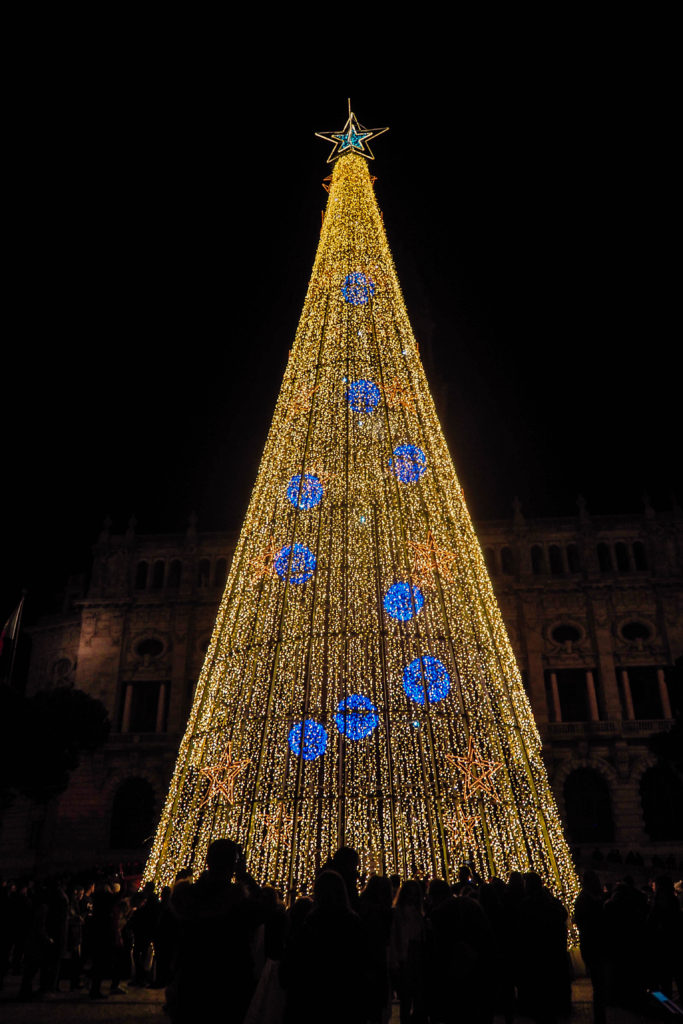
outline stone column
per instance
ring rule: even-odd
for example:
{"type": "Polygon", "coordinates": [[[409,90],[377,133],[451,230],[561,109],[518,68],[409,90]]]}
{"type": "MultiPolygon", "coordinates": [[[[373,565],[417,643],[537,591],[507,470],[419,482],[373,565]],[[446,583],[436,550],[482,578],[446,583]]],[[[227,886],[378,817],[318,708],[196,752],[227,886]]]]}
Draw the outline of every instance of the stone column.
{"type": "Polygon", "coordinates": [[[158,701],[156,721],[155,731],[158,733],[164,732],[164,721],[167,697],[168,683],[162,682],[160,686],[158,701]]]}
{"type": "Polygon", "coordinates": [[[556,672],[552,671],[550,673],[551,692],[554,720],[561,723],[562,719],[561,707],[556,672]]]}
{"type": "Polygon", "coordinates": [[[599,721],[600,718],[599,713],[593,670],[586,670],[586,681],[590,721],[599,721]]]}
{"type": "Polygon", "coordinates": [[[593,621],[597,660],[597,667],[601,684],[605,718],[610,719],[620,719],[622,716],[613,651],[613,638],[611,632],[611,613],[604,599],[598,594],[594,594],[591,598],[591,609],[593,621]]]}
{"type": "Polygon", "coordinates": [[[628,672],[624,669],[622,669],[621,674],[622,685],[627,718],[629,720],[634,720],[635,716],[630,687],[628,672]]]}
{"type": "Polygon", "coordinates": [[[670,719],[673,717],[664,670],[660,667],[657,671],[657,676],[662,710],[664,719],[670,719]]]}
{"type": "Polygon", "coordinates": [[[121,732],[124,733],[130,732],[132,701],[132,685],[126,682],[125,687],[124,704],[122,718],[121,732]]]}

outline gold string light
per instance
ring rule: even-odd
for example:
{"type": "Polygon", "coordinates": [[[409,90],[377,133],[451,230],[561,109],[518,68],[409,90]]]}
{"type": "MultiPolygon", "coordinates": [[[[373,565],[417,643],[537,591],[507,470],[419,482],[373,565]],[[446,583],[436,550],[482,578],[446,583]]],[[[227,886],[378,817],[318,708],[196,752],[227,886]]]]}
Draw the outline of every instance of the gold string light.
{"type": "Polygon", "coordinates": [[[310,282],[261,461],[144,878],[169,885],[182,866],[201,872],[209,841],[227,834],[243,845],[251,874],[292,894],[308,888],[318,868],[341,844],[376,853],[387,873],[454,878],[462,860],[473,858],[482,876],[533,870],[570,906],[579,888],[543,763],[538,732],[420,361],[364,157],[350,147],[335,160],[323,226],[310,282]],[[227,743],[245,765],[239,802],[214,800],[212,814],[203,802],[203,779],[227,743]],[[462,808],[452,834],[442,809],[448,783],[443,767],[473,748],[477,754],[465,787],[476,806],[462,808]],[[309,481],[304,502],[292,503],[287,482],[313,468],[319,482],[309,481]],[[273,808],[286,805],[293,824],[273,843],[273,808]],[[439,585],[422,589],[414,576],[416,556],[426,578],[438,574],[439,585]]]}

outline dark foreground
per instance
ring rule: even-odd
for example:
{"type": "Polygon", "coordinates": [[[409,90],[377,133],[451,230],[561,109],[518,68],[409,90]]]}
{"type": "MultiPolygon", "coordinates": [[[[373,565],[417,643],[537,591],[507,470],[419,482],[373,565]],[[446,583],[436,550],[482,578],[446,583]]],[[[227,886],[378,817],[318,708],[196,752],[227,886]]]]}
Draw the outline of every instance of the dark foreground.
{"type": "MultiPolygon", "coordinates": [[[[0,1018],[4,1024],[66,1024],[99,1024],[103,1022],[131,1022],[144,1021],[150,1024],[169,1024],[169,1019],[162,1011],[164,996],[161,990],[131,987],[126,995],[113,996],[101,1001],[91,1001],[86,992],[56,994],[40,1002],[22,1003],[17,1001],[20,979],[15,977],[7,977],[4,990],[0,994],[0,1018]]],[[[587,978],[580,978],[572,984],[573,1006],[571,1016],[565,1019],[572,1022],[592,1022],[591,986],[587,978]]],[[[616,1009],[607,1009],[608,1024],[639,1024],[641,1017],[616,1009]]],[[[392,1024],[399,1023],[399,1008],[397,1003],[393,1005],[392,1024]]],[[[528,1024],[528,1018],[516,1017],[516,1024],[528,1024]]],[[[504,1018],[496,1016],[494,1024],[502,1024],[504,1018]]]]}

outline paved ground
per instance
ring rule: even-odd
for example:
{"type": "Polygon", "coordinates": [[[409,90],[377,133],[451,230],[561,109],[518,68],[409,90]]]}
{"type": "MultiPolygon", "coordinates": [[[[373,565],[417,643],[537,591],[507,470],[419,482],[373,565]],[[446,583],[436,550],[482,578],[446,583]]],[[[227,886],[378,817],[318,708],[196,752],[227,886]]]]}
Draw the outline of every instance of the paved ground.
{"type": "MultiPolygon", "coordinates": [[[[103,1022],[114,1022],[118,1024],[134,1024],[139,1021],[149,1024],[169,1024],[168,1017],[162,1012],[163,992],[158,990],[131,988],[126,995],[113,996],[98,1002],[89,1000],[86,992],[62,993],[31,1003],[21,1003],[17,1001],[19,978],[8,977],[5,990],[0,991],[0,1020],[5,1024],[85,1024],[99,1024],[103,1022]]],[[[580,979],[573,984],[574,1007],[570,1020],[572,1024],[592,1024],[591,988],[587,979],[580,979]]],[[[641,1017],[610,1009],[608,1013],[608,1024],[641,1024],[641,1017]]],[[[392,1024],[399,1024],[398,1005],[393,1007],[392,1024]]],[[[516,1024],[528,1024],[527,1018],[517,1018],[516,1024]]],[[[496,1024],[502,1024],[502,1018],[496,1018],[496,1024]]]]}

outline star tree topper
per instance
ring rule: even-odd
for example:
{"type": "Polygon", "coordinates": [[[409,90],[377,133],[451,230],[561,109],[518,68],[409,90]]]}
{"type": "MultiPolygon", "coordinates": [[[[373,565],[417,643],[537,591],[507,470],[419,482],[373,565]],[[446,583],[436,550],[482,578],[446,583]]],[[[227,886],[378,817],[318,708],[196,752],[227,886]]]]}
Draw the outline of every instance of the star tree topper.
{"type": "Polygon", "coordinates": [[[315,132],[317,136],[335,144],[327,160],[329,164],[344,154],[352,152],[357,153],[369,159],[374,159],[374,155],[371,150],[369,144],[370,140],[377,137],[387,131],[388,127],[377,129],[368,129],[360,125],[355,115],[351,110],[351,102],[349,98],[348,103],[348,118],[344,128],[341,132],[327,133],[315,132]]]}

